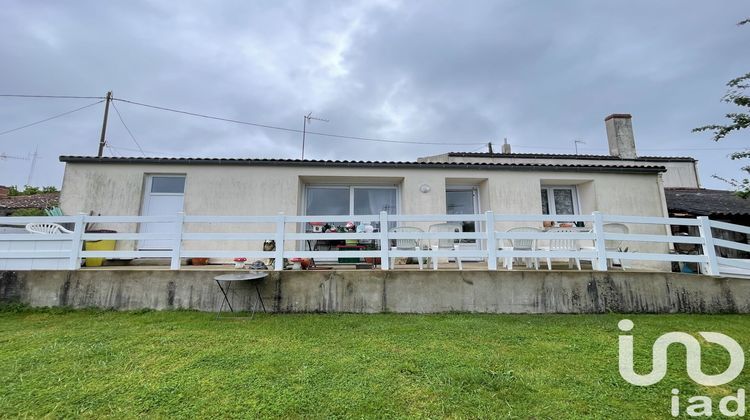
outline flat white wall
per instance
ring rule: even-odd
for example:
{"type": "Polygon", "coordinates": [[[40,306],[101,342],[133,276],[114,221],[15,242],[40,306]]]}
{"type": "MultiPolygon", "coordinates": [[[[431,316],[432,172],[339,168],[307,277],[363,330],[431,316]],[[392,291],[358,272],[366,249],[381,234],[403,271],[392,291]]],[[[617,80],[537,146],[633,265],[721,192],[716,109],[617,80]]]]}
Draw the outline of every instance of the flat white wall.
{"type": "MultiPolygon", "coordinates": [[[[382,180],[386,184],[398,183],[400,190],[401,214],[442,214],[446,212],[445,192],[446,183],[479,186],[480,209],[502,214],[541,214],[540,185],[547,183],[577,185],[581,211],[586,214],[596,210],[611,214],[650,216],[665,216],[657,174],[598,173],[594,172],[527,171],[487,169],[374,168],[361,168],[260,166],[67,163],[60,200],[63,213],[70,215],[81,212],[108,215],[140,215],[145,176],[149,174],[186,174],[184,212],[190,215],[273,215],[281,212],[294,216],[304,207],[301,201],[304,181],[339,183],[362,182],[372,183],[382,180]],[[423,194],[418,187],[426,183],[432,190],[423,194]]],[[[188,231],[239,232],[273,232],[273,226],[202,224],[188,227],[188,231]]],[[[261,249],[261,242],[204,243],[185,243],[185,249],[215,249],[231,247],[238,249],[261,249]]],[[[662,226],[634,227],[634,232],[656,234],[665,232],[662,226]]],[[[641,244],[641,251],[663,252],[665,248],[659,244],[641,244]]],[[[132,225],[102,226],[124,232],[134,232],[137,226],[132,225]]],[[[118,249],[132,249],[136,245],[132,241],[118,241],[118,249]]],[[[290,223],[286,228],[292,232],[296,227],[290,223]]],[[[497,224],[498,229],[510,228],[497,224]]]]}

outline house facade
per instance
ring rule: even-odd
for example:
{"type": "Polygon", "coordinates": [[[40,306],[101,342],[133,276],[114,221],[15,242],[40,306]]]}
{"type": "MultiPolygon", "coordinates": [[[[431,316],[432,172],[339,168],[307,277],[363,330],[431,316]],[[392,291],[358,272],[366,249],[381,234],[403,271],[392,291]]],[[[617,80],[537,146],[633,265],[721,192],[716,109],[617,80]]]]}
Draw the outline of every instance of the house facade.
{"type": "MultiPolygon", "coordinates": [[[[414,162],[373,162],[243,159],[138,158],[63,156],[59,159],[66,164],[60,206],[65,214],[90,213],[105,215],[164,215],[182,211],[190,215],[275,215],[281,212],[288,215],[349,215],[376,214],[383,211],[393,214],[461,214],[482,213],[490,210],[500,214],[589,214],[595,210],[611,214],[651,216],[667,216],[661,176],[666,168],[658,166],[472,163],[414,162]]],[[[272,231],[271,226],[203,225],[192,227],[193,231],[233,232],[272,231]]],[[[215,249],[231,247],[259,250],[263,243],[238,242],[185,244],[185,249],[215,249]]],[[[161,249],[169,246],[158,242],[118,241],[118,249],[161,249]]],[[[106,226],[122,232],[159,231],[170,227],[130,225],[106,226]]],[[[644,225],[633,233],[664,234],[663,227],[644,225]]],[[[662,244],[645,244],[643,251],[664,252],[662,244]]],[[[308,228],[289,224],[287,230],[308,228]]],[[[498,223],[497,229],[515,227],[498,223]]],[[[287,243],[287,247],[304,246],[287,243]]],[[[468,231],[477,226],[464,226],[468,231]]]]}

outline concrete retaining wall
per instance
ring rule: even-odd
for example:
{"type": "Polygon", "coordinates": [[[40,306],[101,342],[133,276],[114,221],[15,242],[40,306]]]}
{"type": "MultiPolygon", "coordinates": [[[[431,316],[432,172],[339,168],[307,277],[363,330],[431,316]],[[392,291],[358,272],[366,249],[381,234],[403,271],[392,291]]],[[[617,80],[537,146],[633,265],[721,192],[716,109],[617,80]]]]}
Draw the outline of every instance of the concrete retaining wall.
{"type": "MultiPolygon", "coordinates": [[[[385,312],[424,313],[453,311],[485,313],[564,313],[639,312],[750,313],[750,280],[671,273],[546,271],[491,272],[487,271],[395,271],[355,271],[303,272],[286,271],[273,273],[259,284],[267,309],[277,312],[346,312],[369,313],[385,312]]],[[[222,300],[213,277],[228,271],[108,270],[82,270],[78,271],[46,271],[0,272],[0,301],[25,303],[34,306],[56,306],[112,308],[126,310],[146,308],[159,309],[193,309],[212,312],[222,300]]],[[[233,307],[246,310],[254,303],[255,289],[246,283],[236,285],[233,307]]]]}

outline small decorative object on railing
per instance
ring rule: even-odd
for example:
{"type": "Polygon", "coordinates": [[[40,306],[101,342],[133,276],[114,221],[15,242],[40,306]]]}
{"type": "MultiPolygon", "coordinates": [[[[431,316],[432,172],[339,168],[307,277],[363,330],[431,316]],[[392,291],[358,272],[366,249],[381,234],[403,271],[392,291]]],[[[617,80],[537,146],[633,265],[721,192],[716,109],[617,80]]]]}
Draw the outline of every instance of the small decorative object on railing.
{"type": "Polygon", "coordinates": [[[298,257],[299,258],[293,258],[289,260],[293,265],[292,268],[294,270],[302,270],[302,264],[304,260],[303,259],[298,257]]]}
{"type": "Polygon", "coordinates": [[[236,269],[244,268],[245,263],[247,262],[247,258],[243,257],[237,257],[233,259],[235,266],[236,269]]]}

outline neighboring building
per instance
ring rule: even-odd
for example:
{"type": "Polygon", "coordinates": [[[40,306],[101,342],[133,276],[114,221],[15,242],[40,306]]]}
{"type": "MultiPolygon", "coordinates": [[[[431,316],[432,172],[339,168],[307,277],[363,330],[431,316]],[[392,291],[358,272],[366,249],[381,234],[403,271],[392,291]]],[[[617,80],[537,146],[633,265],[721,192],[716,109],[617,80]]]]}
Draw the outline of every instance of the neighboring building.
{"type": "Polygon", "coordinates": [[[0,186],[0,216],[8,216],[19,210],[30,209],[46,209],[57,205],[59,201],[60,192],[29,195],[9,196],[9,191],[8,187],[0,186]]]}
{"type": "Polygon", "coordinates": [[[452,152],[444,154],[419,158],[420,162],[484,163],[524,164],[554,164],[559,163],[585,165],[618,166],[663,166],[667,169],[663,176],[664,187],[700,188],[700,184],[697,167],[697,161],[691,157],[675,157],[637,156],[631,121],[632,117],[628,114],[612,114],[605,119],[610,155],[547,154],[541,153],[511,153],[511,145],[504,143],[501,153],[480,153],[452,152]]]}
{"type": "Polygon", "coordinates": [[[742,199],[732,191],[697,188],[665,188],[666,198],[670,216],[677,217],[686,217],[693,218],[699,216],[707,216],[714,220],[725,221],[731,223],[750,226],[750,199],[742,199]]]}
{"type": "MultiPolygon", "coordinates": [[[[665,191],[668,208],[671,217],[681,217],[692,218],[700,216],[707,216],[711,219],[750,227],[750,199],[744,199],[738,196],[732,191],[694,188],[667,188],[665,191]]],[[[738,232],[717,229],[713,229],[713,235],[717,238],[748,244],[748,235],[738,232]]],[[[731,258],[748,258],[748,253],[722,247],[717,247],[720,256],[731,258]]],[[[685,229],[685,233],[692,235],[698,233],[694,229],[685,229]]],[[[677,234],[682,232],[672,232],[677,234]]]]}

